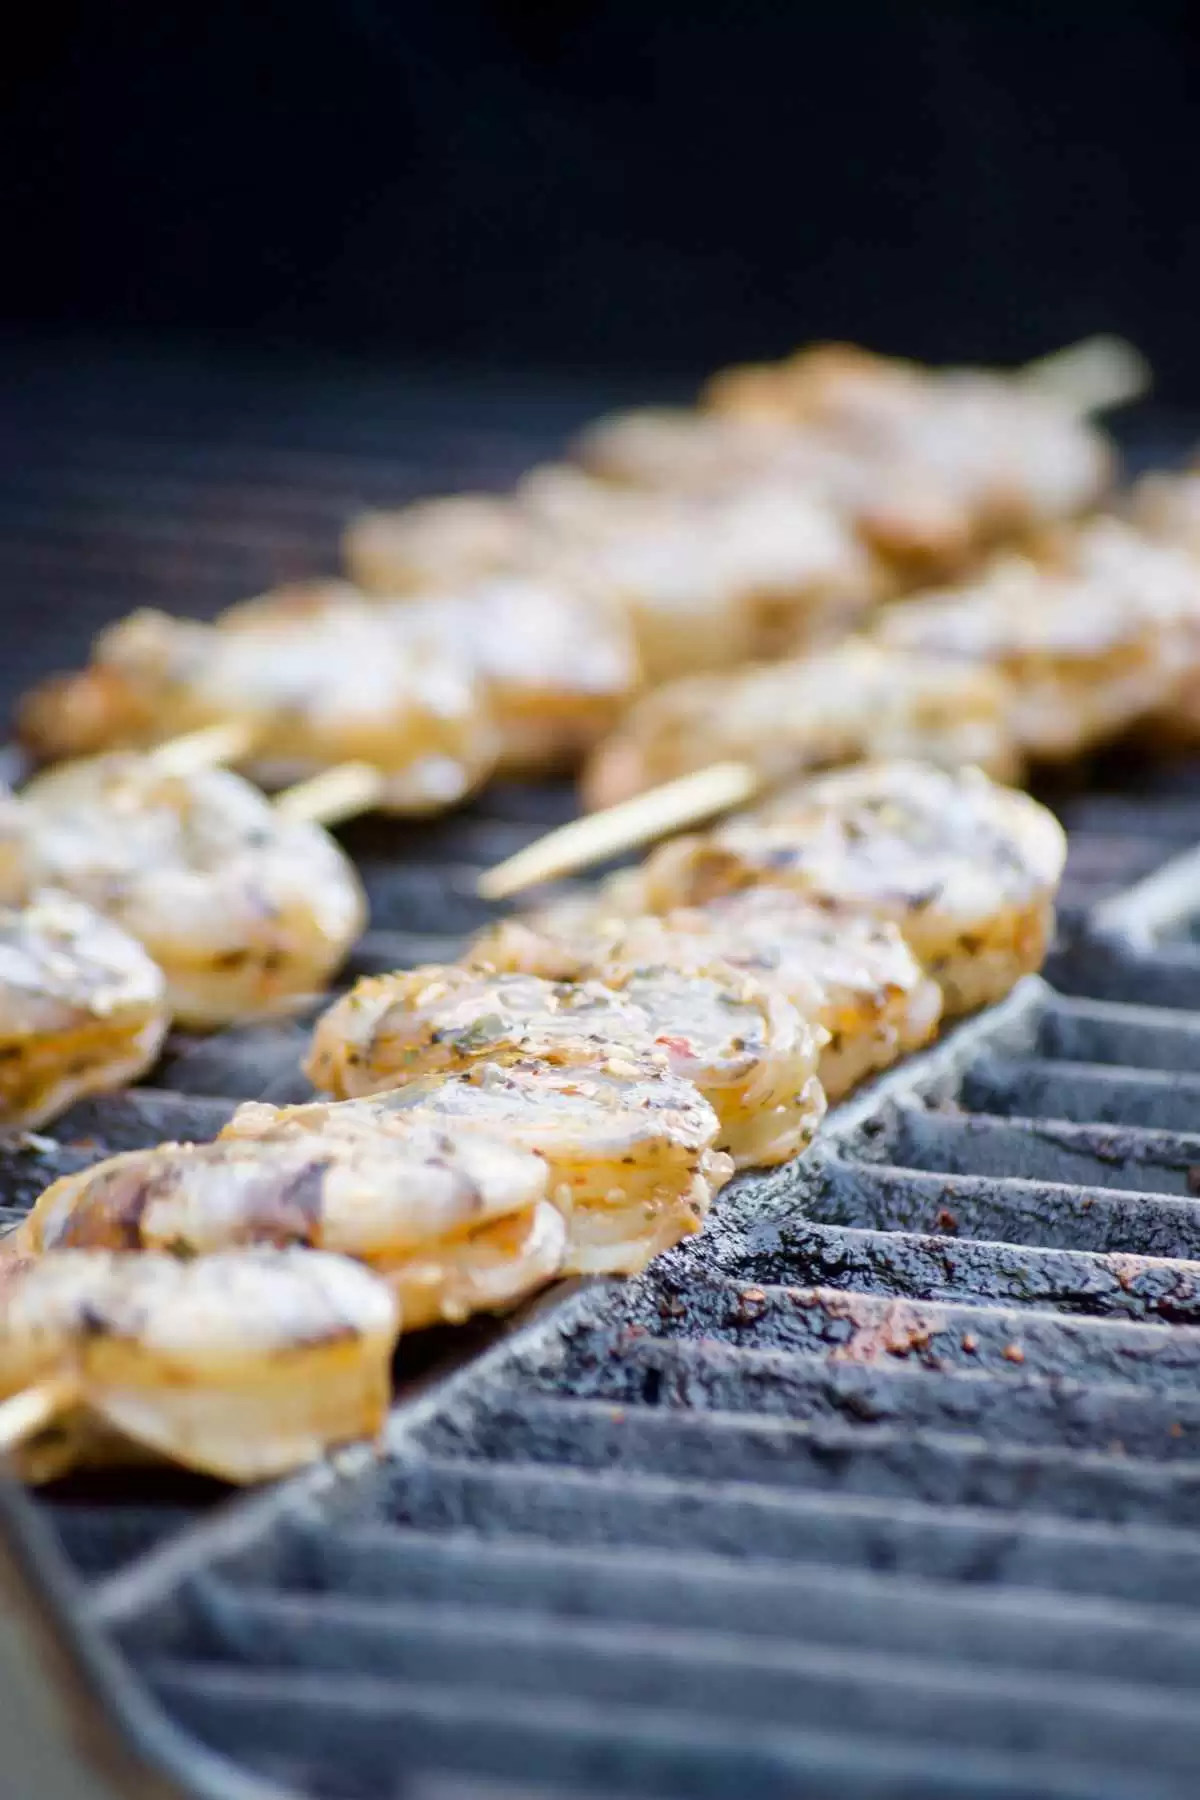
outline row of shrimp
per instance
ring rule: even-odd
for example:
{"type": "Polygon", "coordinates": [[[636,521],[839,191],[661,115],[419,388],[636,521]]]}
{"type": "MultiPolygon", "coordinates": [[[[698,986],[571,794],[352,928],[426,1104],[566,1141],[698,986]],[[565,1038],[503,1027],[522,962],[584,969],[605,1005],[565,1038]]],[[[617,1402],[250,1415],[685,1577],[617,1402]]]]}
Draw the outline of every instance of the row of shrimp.
{"type": "MultiPolygon", "coordinates": [[[[153,1064],[171,1022],[201,1030],[302,1005],[326,988],[364,926],[367,902],[353,867],[321,827],[276,810],[242,774],[174,761],[178,734],[216,725],[247,729],[246,775],[269,787],[357,758],[382,771],[381,804],[403,813],[450,806],[495,770],[543,772],[587,758],[584,798],[601,806],[718,756],[749,761],[773,782],[860,759],[915,758],[1015,779],[1028,759],[1075,752],[1149,711],[1182,713],[1195,666],[1200,561],[1111,522],[1063,528],[1108,492],[1114,461],[1097,428],[1011,377],[927,369],[827,346],[770,369],[725,372],[692,410],[622,414],[583,434],[574,464],[536,469],[511,496],[457,496],[355,520],[345,538],[351,582],[320,583],[236,605],[213,625],[139,612],[103,633],[89,669],[34,691],[22,711],[25,738],[44,759],[73,754],[0,803],[0,1121],[37,1127],[79,1097],[135,1078],[153,1064]],[[1016,537],[1028,543],[951,593],[879,607],[917,581],[961,575],[993,544],[1016,537]]],[[[1157,489],[1147,495],[1146,521],[1178,536],[1178,513],[1157,489]]]]}
{"type": "MultiPolygon", "coordinates": [[[[509,495],[458,494],[352,520],[343,543],[346,578],[293,585],[232,607],[212,624],[141,611],[105,630],[84,673],[51,681],[28,697],[20,721],[24,739],[43,760],[154,744],[177,733],[232,719],[246,726],[251,744],[242,767],[263,786],[277,786],[351,760],[380,771],[379,804],[401,814],[449,808],[494,774],[538,775],[575,767],[614,730],[638,694],[683,677],[723,675],[752,659],[808,656],[867,623],[884,600],[930,582],[962,577],[997,543],[1022,539],[1090,512],[1110,490],[1116,463],[1103,433],[1064,405],[1002,374],[929,370],[833,345],[806,351],[776,371],[726,372],[692,409],[621,414],[582,434],[571,462],[536,467],[509,495]]],[[[912,656],[913,680],[939,681],[912,656]]]]}
{"type": "Polygon", "coordinates": [[[94,1457],[163,1456],[233,1481],[259,1480],[379,1429],[388,1403],[390,1359],[398,1334],[511,1308],[561,1276],[631,1273],[700,1228],[735,1170],[774,1165],[804,1153],[831,1102],[931,1039],[942,1021],[997,1001],[1044,958],[1066,849],[1061,827],[1037,802],[972,771],[892,761],[823,776],[775,797],[768,808],[658,849],[642,867],[481,934],[458,962],[360,981],[319,1019],[305,1069],[319,1097],[298,1105],[243,1104],[213,1142],[167,1144],[121,1154],[55,1182],[5,1243],[0,1266],[0,1396],[66,1386],[54,1429],[27,1444],[23,1465],[32,1479],[94,1457]]]}

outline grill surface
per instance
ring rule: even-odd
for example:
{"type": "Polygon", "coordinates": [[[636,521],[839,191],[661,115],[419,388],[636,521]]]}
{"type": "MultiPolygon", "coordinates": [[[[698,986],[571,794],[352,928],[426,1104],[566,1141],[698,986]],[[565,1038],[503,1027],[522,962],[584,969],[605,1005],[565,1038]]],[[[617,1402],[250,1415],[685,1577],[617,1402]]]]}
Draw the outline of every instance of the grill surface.
{"type": "MultiPolygon", "coordinates": [[[[355,1452],[267,1494],[231,1502],[214,1485],[174,1475],[77,1480],[39,1502],[86,1585],[79,1599],[178,1723],[241,1767],[335,1799],[526,1800],[824,1795],[1146,1800],[1194,1793],[1200,1734],[1189,1703],[1200,1671],[1200,1120],[1200,870],[1187,863],[1122,893],[1200,836],[1200,777],[1192,770],[1107,769],[1056,801],[1072,832],[1063,940],[1051,969],[1067,998],[1037,982],[842,1110],[806,1166],[738,1182],[703,1238],[662,1259],[644,1279],[550,1296],[515,1330],[488,1323],[403,1345],[401,1397],[383,1459],[355,1452]]],[[[0,530],[13,686],[83,655],[92,629],[136,603],[205,612],[285,576],[331,565],[337,526],[358,503],[511,477],[614,395],[405,388],[356,373],[213,377],[189,364],[78,357],[55,366],[25,359],[8,419],[0,530]]],[[[364,824],[345,834],[373,896],[373,929],[355,956],[358,971],[448,954],[489,912],[473,895],[474,874],[571,810],[567,790],[508,788],[433,827],[364,824]]],[[[48,1138],[0,1150],[0,1202],[15,1217],[53,1176],[116,1148],[215,1131],[239,1097],[299,1094],[299,1023],[173,1041],[153,1089],[78,1107],[48,1138]]]]}

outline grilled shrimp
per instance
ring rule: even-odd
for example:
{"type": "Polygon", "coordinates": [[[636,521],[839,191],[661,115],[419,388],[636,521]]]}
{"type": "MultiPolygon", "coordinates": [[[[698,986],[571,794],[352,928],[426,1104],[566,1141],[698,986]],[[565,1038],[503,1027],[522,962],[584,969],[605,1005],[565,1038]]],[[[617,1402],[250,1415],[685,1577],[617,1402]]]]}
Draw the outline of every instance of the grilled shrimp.
{"type": "Polygon", "coordinates": [[[252,785],[226,770],[204,770],[186,776],[165,774],[143,755],[118,753],[45,772],[22,794],[31,884],[61,887],[88,902],[141,942],[166,975],[170,1007],[181,1021],[202,1027],[289,1007],[322,989],[362,929],[366,907],[357,875],[330,836],[316,825],[284,819],[252,785]]]}
{"type": "Polygon", "coordinates": [[[975,532],[969,506],[930,470],[923,469],[883,446],[866,455],[863,446],[837,442],[831,434],[781,417],[682,409],[639,409],[604,419],[583,434],[575,449],[583,465],[601,477],[637,488],[709,496],[763,486],[825,505],[843,519],[876,561],[876,586],[889,580],[902,587],[955,574],[968,563],[975,548],[975,532]]]}
{"type": "Polygon", "coordinates": [[[558,534],[558,564],[582,586],[590,586],[620,602],[632,619],[647,679],[652,683],[697,671],[725,668],[731,663],[808,647],[843,634],[862,618],[879,596],[879,570],[838,511],[819,496],[794,485],[765,481],[707,497],[618,493],[573,471],[545,469],[525,481],[526,499],[558,534]]]}
{"type": "Polygon", "coordinates": [[[765,819],[736,821],[704,837],[683,838],[661,846],[644,866],[643,879],[650,903],[663,911],[761,885],[787,888],[848,904],[897,925],[917,960],[941,987],[948,1017],[1002,998],[1021,975],[1040,966],[1053,933],[1053,900],[1065,860],[1065,835],[1051,814],[1028,796],[996,786],[977,770],[948,771],[902,762],[851,768],[814,780],[775,802],[765,819]]]}
{"type": "Polygon", "coordinates": [[[264,1129],[257,1138],[230,1137],[203,1144],[171,1144],[121,1154],[51,1185],[6,1244],[8,1252],[32,1254],[64,1249],[163,1250],[193,1257],[248,1244],[301,1245],[349,1256],[372,1265],[397,1295],[405,1331],[514,1303],[557,1273],[566,1240],[562,1217],[546,1199],[547,1169],[539,1157],[496,1138],[471,1134],[456,1141],[438,1129],[417,1123],[386,1136],[339,1129],[340,1115],[335,1107],[306,1134],[264,1129]]]}
{"type": "Polygon", "coordinates": [[[1043,566],[1021,556],[1000,559],[972,585],[889,608],[875,624],[874,638],[884,649],[941,658],[965,668],[996,670],[1010,682],[1012,722],[1017,739],[1027,755],[1044,760],[1067,760],[1119,734],[1138,720],[1172,703],[1184,681],[1200,685],[1200,562],[1172,547],[1155,544],[1112,519],[1083,528],[1061,548],[1057,566],[1043,566]]]}
{"type": "Polygon", "coordinates": [[[855,347],[835,344],[810,347],[777,364],[724,370],[707,385],[705,402],[719,414],[803,424],[860,456],[891,459],[905,468],[930,474],[963,507],[977,541],[1080,515],[1099,501],[1115,473],[1113,454],[1104,435],[1064,404],[1008,377],[979,370],[935,370],[871,354],[855,347]]]}
{"type": "MultiPolygon", "coordinates": [[[[430,590],[454,590],[453,568],[461,588],[486,572],[552,589],[563,620],[555,628],[552,671],[565,662],[570,686],[579,688],[579,651],[569,652],[572,635],[612,640],[614,612],[632,628],[638,658],[649,681],[765,655],[841,633],[865,613],[879,595],[879,570],[838,511],[793,481],[772,486],[762,480],[711,496],[621,492],[568,467],[545,466],[524,479],[510,502],[495,501],[482,513],[476,500],[423,505],[361,523],[347,541],[352,570],[377,592],[411,590],[416,545],[457,539],[456,521],[471,546],[462,557],[446,546],[444,569],[429,581],[430,590]],[[588,612],[600,622],[586,627],[588,612]]],[[[523,612],[494,628],[498,654],[504,638],[528,636],[529,601],[523,612]]],[[[483,616],[483,674],[488,678],[488,604],[482,595],[475,604],[483,616]]],[[[506,654],[500,678],[512,684],[522,655],[514,648],[506,654]]],[[[531,655],[545,662],[546,646],[531,655]]]]}
{"type": "Polygon", "coordinates": [[[485,692],[498,737],[500,774],[539,774],[570,767],[614,725],[641,680],[635,633],[624,610],[607,596],[549,575],[497,577],[446,593],[419,595],[387,609],[401,625],[417,621],[451,651],[468,659],[485,692]]]}
{"type": "Polygon", "coordinates": [[[527,572],[537,545],[536,526],[511,497],[499,494],[465,493],[419,500],[397,509],[365,512],[352,520],[342,537],[342,554],[350,578],[363,589],[386,596],[457,588],[497,574],[527,572]]]}
{"type": "Polygon", "coordinates": [[[1004,678],[985,668],[965,670],[929,657],[888,654],[866,641],[850,640],[825,653],[779,664],[754,666],[668,683],[635,703],[613,735],[593,755],[583,775],[583,794],[590,808],[606,807],[660,783],[727,758],[748,762],[770,782],[866,757],[914,756],[952,766],[973,763],[1001,776],[1012,775],[1018,761],[1008,721],[1012,698],[1004,678]]]}
{"type": "Polygon", "coordinates": [[[730,1152],[739,1166],[782,1161],[807,1147],[825,1108],[815,1070],[819,1037],[786,1000],[728,969],[698,967],[685,975],[667,968],[622,971],[611,984],[553,982],[531,975],[447,966],[367,979],[330,1009],[318,1024],[307,1071],[315,1085],[342,1097],[366,1094],[427,1076],[457,1072],[478,1062],[536,1057],[551,1063],[594,1062],[619,1045],[638,1056],[657,1057],[672,1073],[692,1081],[716,1111],[722,1127],[717,1147],[730,1152]]]}
{"type": "Polygon", "coordinates": [[[92,1452],[138,1457],[149,1452],[235,1483],[267,1479],[309,1462],[334,1445],[377,1435],[390,1398],[390,1364],[399,1324],[396,1302],[383,1281],[346,1258],[309,1251],[257,1248],[183,1261],[171,1255],[72,1251],[0,1262],[0,1394],[9,1396],[56,1376],[77,1381],[79,1399],[49,1442],[35,1440],[16,1456],[30,1479],[47,1479],[92,1452]]]}
{"type": "Polygon", "coordinates": [[[1135,526],[1157,541],[1178,546],[1200,556],[1200,458],[1193,458],[1192,464],[1179,471],[1153,471],[1134,484],[1129,498],[1128,513],[1135,526]]]}
{"type": "Polygon", "coordinates": [[[153,722],[150,741],[226,719],[247,720],[258,738],[245,769],[266,787],[280,786],[346,760],[360,759],[381,770],[387,780],[381,804],[400,813],[424,813],[454,804],[492,772],[497,746],[495,728],[468,656],[450,649],[416,617],[406,623],[394,610],[382,609],[343,583],[320,582],[284,589],[231,608],[212,625],[141,611],[103,633],[93,648],[94,665],[124,683],[153,722]]]}
{"type": "Polygon", "coordinates": [[[657,1253],[700,1229],[713,1197],[733,1172],[730,1159],[713,1148],[721,1132],[715,1112],[692,1085],[666,1070],[661,1059],[610,1046],[608,1055],[566,1066],[525,1057],[508,1063],[481,1062],[449,1077],[427,1077],[370,1097],[277,1109],[253,1103],[240,1108],[225,1135],[313,1131],[329,1113],[338,1116],[338,1129],[372,1133],[401,1131],[421,1122],[455,1137],[480,1130],[538,1154],[549,1164],[550,1192],[568,1223],[564,1273],[637,1272],[657,1253]]]}
{"type": "Polygon", "coordinates": [[[154,1063],[169,1023],[165,982],[159,969],[134,938],[73,896],[43,889],[23,907],[0,907],[0,1124],[32,1128],[51,1119],[84,1095],[117,1087],[135,1079],[154,1063]]]}
{"type": "Polygon", "coordinates": [[[936,1029],[942,1006],[940,989],[923,972],[893,922],[878,920],[861,907],[761,886],[693,907],[676,907],[660,919],[615,920],[600,907],[594,915],[548,911],[526,922],[504,921],[475,939],[471,958],[488,965],[624,984],[639,966],[650,966],[661,981],[669,970],[683,986],[708,966],[720,965],[785,1001],[819,1033],[819,1080],[829,1101],[841,1100],[858,1082],[927,1042],[936,1029]]]}

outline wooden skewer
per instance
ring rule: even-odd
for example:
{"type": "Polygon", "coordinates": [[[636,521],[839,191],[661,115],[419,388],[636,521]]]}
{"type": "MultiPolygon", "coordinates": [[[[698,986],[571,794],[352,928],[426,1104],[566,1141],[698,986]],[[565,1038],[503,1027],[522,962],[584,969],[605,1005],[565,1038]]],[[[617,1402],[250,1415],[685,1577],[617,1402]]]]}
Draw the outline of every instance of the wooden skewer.
{"type": "Polygon", "coordinates": [[[739,762],[723,762],[708,767],[659,786],[618,805],[567,823],[480,876],[477,892],[487,899],[500,899],[718,815],[750,800],[759,790],[763,782],[758,770],[739,762]]]}
{"type": "Polygon", "coordinates": [[[1066,403],[1082,416],[1103,413],[1143,397],[1153,383],[1150,364],[1131,342],[1113,334],[1099,334],[1030,362],[1018,372],[1017,380],[1023,385],[1066,403]]]}
{"type": "Polygon", "coordinates": [[[166,741],[147,752],[155,764],[163,773],[185,775],[203,769],[237,762],[251,753],[261,730],[248,720],[234,718],[207,726],[166,741]]]}
{"type": "MultiPolygon", "coordinates": [[[[375,766],[362,761],[349,761],[330,767],[276,795],[274,805],[286,818],[333,825],[371,809],[382,798],[386,778],[375,766]]],[[[162,743],[147,753],[157,768],[167,774],[184,775],[241,761],[252,754],[261,737],[261,728],[248,720],[231,719],[198,729],[162,743]]]]}
{"type": "Polygon", "coordinates": [[[377,767],[362,761],[351,761],[333,766],[279,794],[274,801],[276,811],[290,820],[307,820],[325,825],[333,825],[372,809],[382,798],[386,784],[385,777],[377,767]]]}
{"type": "Polygon", "coordinates": [[[12,1396],[0,1405],[0,1455],[9,1453],[45,1429],[79,1402],[83,1391],[76,1377],[68,1375],[50,1377],[34,1386],[12,1396]]]}

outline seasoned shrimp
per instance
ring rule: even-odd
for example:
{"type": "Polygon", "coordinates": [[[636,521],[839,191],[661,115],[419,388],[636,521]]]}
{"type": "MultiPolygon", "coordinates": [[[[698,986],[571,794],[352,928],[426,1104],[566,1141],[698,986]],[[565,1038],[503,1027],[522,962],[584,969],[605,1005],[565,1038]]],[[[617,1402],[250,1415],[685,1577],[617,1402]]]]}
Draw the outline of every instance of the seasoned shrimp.
{"type": "MultiPolygon", "coordinates": [[[[543,466],[524,479],[510,502],[493,502],[481,513],[476,500],[424,504],[358,527],[349,545],[352,571],[377,592],[411,591],[415,539],[454,537],[460,519],[471,548],[460,560],[442,547],[442,572],[427,583],[430,592],[456,592],[487,573],[551,589],[563,618],[551,642],[582,635],[589,611],[599,620],[589,631],[612,637],[614,612],[632,628],[638,658],[650,682],[797,647],[845,631],[879,596],[879,569],[838,510],[794,480],[774,484],[764,479],[716,494],[622,492],[569,467],[543,466]],[[390,539],[397,546],[394,560],[384,549],[390,539]]],[[[522,614],[496,627],[497,638],[529,635],[522,614]]],[[[579,651],[554,650],[556,668],[566,656],[572,684],[578,688],[579,651]]],[[[505,658],[500,677],[510,683],[524,653],[512,648],[505,658]]],[[[475,606],[484,613],[483,672],[487,679],[486,604],[482,596],[475,606]]],[[[530,654],[545,663],[547,647],[530,654]]]]}
{"type": "Polygon", "coordinates": [[[47,1379],[66,1378],[78,1384],[78,1401],[48,1444],[36,1440],[16,1454],[21,1471],[31,1479],[46,1479],[97,1447],[106,1458],[155,1454],[235,1483],[269,1479],[312,1460],[333,1446],[377,1435],[390,1398],[390,1363],[399,1325],[397,1304],[382,1280],[347,1259],[308,1250],[257,1248],[183,1261],[172,1255],[72,1251],[0,1262],[0,1395],[14,1395],[47,1379]]]}
{"type": "Polygon", "coordinates": [[[169,1144],[122,1154],[52,1184],[5,1246],[13,1254],[69,1249],[161,1249],[193,1256],[253,1243],[297,1244],[354,1257],[373,1266],[397,1295],[406,1331],[444,1320],[460,1321],[478,1309],[509,1306],[554,1276],[562,1259],[566,1235],[560,1213],[546,1199],[547,1169],[539,1157],[496,1138],[470,1134],[456,1141],[440,1130],[418,1123],[385,1137],[338,1129],[341,1115],[333,1108],[312,1132],[225,1138],[205,1144],[169,1144]]]}
{"type": "Polygon", "coordinates": [[[132,1082],[154,1063],[170,1020],[163,975],[134,938],[79,900],[61,892],[38,891],[24,907],[0,907],[0,1124],[34,1128],[59,1114],[80,1097],[132,1082]]]}
{"type": "Polygon", "coordinates": [[[1153,543],[1112,519],[1082,529],[1061,547],[1058,565],[1049,567],[1015,556],[997,562],[969,587],[906,601],[882,614],[873,635],[884,649],[941,658],[965,668],[996,670],[1010,682],[1013,729],[1024,752],[1041,760],[1067,760],[1111,738],[1174,700],[1183,682],[1200,683],[1200,562],[1179,550],[1153,543]]]}
{"type": "Polygon", "coordinates": [[[919,962],[941,987],[947,1016],[975,1009],[1002,997],[1022,974],[1040,967],[1053,932],[1053,901],[1066,857],[1065,833],[1050,813],[1026,795],[997,787],[977,770],[948,771],[900,762],[851,768],[810,782],[774,803],[766,819],[736,821],[707,836],[679,839],[656,850],[643,871],[646,894],[657,908],[700,903],[749,887],[777,886],[846,903],[896,924],[919,962]]]}
{"type": "Polygon", "coordinates": [[[451,650],[468,659],[485,692],[498,736],[500,774],[541,774],[572,766],[614,725],[641,680],[635,633],[624,609],[601,593],[586,593],[580,583],[545,577],[512,576],[483,581],[446,593],[418,595],[390,609],[401,625],[417,620],[451,650]]]}
{"type": "Polygon", "coordinates": [[[342,554],[350,579],[367,591],[387,595],[454,588],[503,572],[527,572],[536,543],[536,527],[514,499],[500,494],[464,493],[418,500],[398,509],[370,511],[353,518],[342,537],[342,554]]]}
{"type": "Polygon", "coordinates": [[[637,1055],[658,1057],[673,1073],[693,1082],[715,1110],[722,1125],[718,1148],[730,1151],[739,1166],[782,1161],[807,1147],[825,1108],[815,1070],[820,1037],[784,998],[727,969],[699,967],[685,975],[667,968],[621,971],[610,984],[553,982],[531,975],[445,965],[368,979],[335,1004],[318,1023],[307,1071],[315,1085],[342,1097],[366,1094],[427,1076],[456,1072],[480,1061],[508,1061],[533,1056],[552,1063],[594,1062],[619,1046],[637,1055]]]}
{"type": "Polygon", "coordinates": [[[330,1112],[338,1116],[339,1129],[376,1133],[403,1130],[421,1122],[453,1136],[481,1130],[541,1155],[549,1166],[551,1195],[567,1220],[566,1273],[637,1272],[657,1253],[700,1229],[713,1197],[733,1172],[730,1159],[713,1148],[721,1132],[716,1113],[693,1086],[666,1070],[661,1059],[610,1046],[610,1055],[565,1066],[527,1057],[507,1063],[481,1062],[449,1077],[428,1077],[370,1097],[277,1109],[255,1104],[242,1107],[226,1129],[226,1135],[313,1131],[330,1112]]]}
{"type": "Polygon", "coordinates": [[[961,504],[979,542],[1081,514],[1098,502],[1112,482],[1116,463],[1105,435],[1065,404],[1012,378],[979,370],[936,370],[874,355],[852,346],[829,344],[804,349],[778,364],[721,371],[708,385],[704,399],[718,414],[807,425],[858,455],[889,458],[912,470],[928,473],[961,504]]]}
{"type": "Polygon", "coordinates": [[[497,745],[495,727],[469,657],[451,649],[416,616],[406,624],[397,609],[383,609],[343,583],[318,582],[285,589],[233,607],[210,625],[149,611],[138,612],[102,634],[93,649],[94,665],[123,680],[152,721],[151,741],[228,719],[247,721],[256,735],[255,750],[244,766],[265,787],[284,785],[346,760],[363,759],[386,776],[381,804],[396,812],[417,814],[454,805],[493,771],[497,745]]]}
{"type": "Polygon", "coordinates": [[[930,657],[888,654],[866,641],[850,640],[822,654],[772,665],[759,665],[668,683],[635,703],[613,735],[592,756],[582,777],[585,803],[593,809],[609,806],[665,781],[725,759],[744,761],[759,769],[768,782],[867,757],[916,756],[951,766],[972,763],[1006,778],[1016,771],[1017,755],[1008,720],[1012,699],[1005,679],[988,669],[961,669],[930,657]]]}
{"type": "Polygon", "coordinates": [[[832,508],[881,564],[876,580],[886,571],[901,587],[959,572],[974,550],[974,527],[969,507],[935,474],[882,447],[867,455],[863,446],[840,443],[829,434],[781,417],[681,409],[639,409],[603,419],[579,438],[575,452],[585,467],[606,479],[637,488],[709,496],[763,486],[832,508]]]}
{"type": "Polygon", "coordinates": [[[181,1021],[202,1027],[289,1007],[321,990],[363,928],[366,907],[357,874],[332,839],[317,825],[283,819],[254,787],[228,770],[204,770],[185,776],[164,773],[144,755],[118,753],[46,771],[22,792],[31,884],[60,887],[82,898],[140,941],[166,975],[170,1007],[181,1021]]]}
{"type": "Polygon", "coordinates": [[[600,901],[590,918],[578,902],[571,912],[549,909],[525,922],[508,920],[479,935],[471,948],[472,959],[500,968],[524,969],[579,979],[586,976],[623,986],[640,966],[650,966],[662,982],[668,969],[683,986],[707,967],[719,965],[788,1002],[819,1034],[819,1080],[829,1101],[841,1100],[858,1082],[927,1042],[936,1029],[942,1006],[939,987],[923,973],[893,922],[878,920],[862,908],[780,889],[754,888],[696,907],[676,907],[663,918],[613,919],[600,901]]]}
{"type": "Polygon", "coordinates": [[[569,471],[543,471],[532,494],[559,534],[556,564],[568,577],[620,603],[632,620],[647,681],[651,683],[811,645],[841,635],[866,614],[878,596],[878,570],[837,510],[794,486],[760,484],[699,501],[687,496],[620,494],[569,471]]]}

